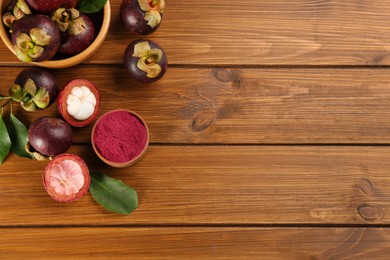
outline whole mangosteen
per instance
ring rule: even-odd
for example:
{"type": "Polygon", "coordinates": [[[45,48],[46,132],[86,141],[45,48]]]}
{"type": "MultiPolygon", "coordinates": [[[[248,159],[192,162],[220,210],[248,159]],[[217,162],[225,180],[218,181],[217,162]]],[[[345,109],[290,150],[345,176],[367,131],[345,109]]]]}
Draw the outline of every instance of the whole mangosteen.
{"type": "Polygon", "coordinates": [[[61,7],[66,8],[73,8],[77,6],[78,2],[78,0],[25,0],[32,10],[41,13],[49,14],[61,7]]]}
{"type": "Polygon", "coordinates": [[[26,110],[30,111],[34,111],[38,108],[43,109],[47,107],[53,103],[56,99],[58,94],[58,89],[57,82],[53,75],[47,71],[39,68],[26,68],[19,73],[15,80],[15,84],[11,86],[9,91],[11,97],[14,101],[21,102],[22,107],[26,110]]]}
{"type": "Polygon", "coordinates": [[[23,17],[15,23],[13,27],[12,40],[16,55],[22,62],[30,62],[32,61],[37,62],[51,59],[55,55],[59,48],[60,42],[60,31],[56,25],[48,16],[39,14],[29,15],[23,17]]]}
{"type": "Polygon", "coordinates": [[[144,35],[149,34],[157,30],[161,23],[165,6],[165,0],[122,0],[120,8],[120,15],[122,22],[127,30],[133,33],[144,35]]]}
{"type": "Polygon", "coordinates": [[[32,123],[29,129],[28,133],[29,145],[42,155],[51,157],[66,152],[71,145],[73,140],[73,134],[70,125],[61,119],[55,117],[45,116],[37,119],[32,123]]]}
{"type": "Polygon", "coordinates": [[[134,41],[129,44],[125,51],[124,56],[124,66],[126,70],[130,77],[140,82],[145,83],[151,83],[156,81],[162,78],[165,73],[167,69],[168,63],[167,57],[163,49],[158,45],[152,41],[143,39],[139,39],[134,41]]]}
{"type": "Polygon", "coordinates": [[[95,28],[93,23],[91,19],[86,15],[73,8],[69,9],[59,8],[52,15],[51,19],[56,22],[61,32],[61,43],[59,48],[59,52],[63,54],[70,55],[78,54],[84,50],[92,43],[95,38],[95,28]]]}

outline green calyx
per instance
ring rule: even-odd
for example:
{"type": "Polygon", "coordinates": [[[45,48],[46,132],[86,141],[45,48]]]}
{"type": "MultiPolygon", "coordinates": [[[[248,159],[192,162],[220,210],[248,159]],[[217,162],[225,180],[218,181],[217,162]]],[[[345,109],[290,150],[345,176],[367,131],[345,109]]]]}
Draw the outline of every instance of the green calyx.
{"type": "Polygon", "coordinates": [[[25,16],[26,15],[28,15],[32,13],[27,4],[24,0],[18,0],[14,7],[12,11],[14,16],[18,20],[25,16]]]}
{"type": "Polygon", "coordinates": [[[145,13],[145,20],[148,21],[148,25],[153,28],[160,24],[162,19],[161,15],[163,14],[165,7],[165,1],[163,0],[138,0],[138,3],[140,7],[145,13]]]}
{"type": "Polygon", "coordinates": [[[51,18],[57,25],[62,32],[64,32],[68,30],[73,25],[71,25],[80,15],[80,13],[77,9],[73,8],[69,9],[61,8],[60,8],[55,11],[51,17],[51,18]]]}
{"type": "Polygon", "coordinates": [[[9,28],[9,32],[12,33],[12,28],[16,21],[20,19],[26,15],[31,14],[31,11],[28,6],[24,0],[18,0],[11,11],[4,13],[4,15],[2,17],[3,22],[5,26],[9,28]]]}
{"type": "Polygon", "coordinates": [[[51,35],[47,34],[45,30],[40,28],[33,28],[29,31],[29,35],[25,33],[21,33],[16,39],[16,44],[14,48],[16,55],[21,61],[26,62],[30,62],[39,57],[43,54],[44,50],[44,46],[48,45],[51,40],[51,35]]]}
{"type": "Polygon", "coordinates": [[[13,101],[20,102],[22,107],[27,111],[34,111],[38,109],[38,108],[43,109],[49,106],[50,102],[50,96],[48,91],[44,88],[40,88],[36,86],[33,80],[28,79],[23,87],[17,84],[10,85],[9,92],[10,97],[13,101]]]}
{"type": "Polygon", "coordinates": [[[161,72],[161,66],[157,63],[161,61],[163,54],[161,49],[155,48],[152,49],[147,41],[143,41],[138,43],[134,46],[134,52],[133,57],[138,57],[139,59],[137,65],[138,68],[146,73],[148,78],[154,78],[158,76],[161,72]]]}

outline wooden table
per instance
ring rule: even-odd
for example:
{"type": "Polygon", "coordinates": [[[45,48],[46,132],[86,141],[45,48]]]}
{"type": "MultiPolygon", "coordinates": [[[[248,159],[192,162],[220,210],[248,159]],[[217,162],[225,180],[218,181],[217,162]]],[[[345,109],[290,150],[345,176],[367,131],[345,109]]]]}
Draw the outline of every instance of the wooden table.
{"type": "MultiPolygon", "coordinates": [[[[118,108],[133,109],[145,118],[151,130],[151,146],[142,161],[129,168],[115,169],[103,164],[93,152],[90,143],[91,126],[74,130],[74,144],[69,152],[82,156],[91,169],[99,170],[130,185],[138,191],[140,206],[132,215],[120,215],[107,212],[95,202],[89,194],[75,203],[66,204],[55,202],[46,194],[41,181],[41,175],[46,163],[21,159],[12,153],[0,167],[0,259],[237,259],[390,259],[390,70],[390,4],[388,0],[270,1],[261,0],[189,1],[168,1],[163,23],[159,30],[146,38],[154,40],[165,49],[169,59],[169,69],[161,81],[148,85],[139,84],[128,78],[122,66],[122,56],[127,44],[138,37],[125,32],[118,16],[120,0],[112,0],[113,15],[109,34],[103,46],[89,62],[72,68],[52,71],[62,85],[71,78],[81,77],[94,81],[102,95],[101,113],[118,108]]],[[[3,95],[23,67],[1,42],[0,47],[0,90],[3,95]]],[[[42,115],[58,115],[55,105],[43,111],[28,114],[15,105],[15,114],[27,125],[42,115]]]]}

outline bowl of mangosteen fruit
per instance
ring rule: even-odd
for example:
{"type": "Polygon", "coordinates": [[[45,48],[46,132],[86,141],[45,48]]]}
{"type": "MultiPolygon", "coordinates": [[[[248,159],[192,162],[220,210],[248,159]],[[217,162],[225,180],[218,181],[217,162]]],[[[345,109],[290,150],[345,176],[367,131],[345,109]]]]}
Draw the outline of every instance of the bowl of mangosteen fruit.
{"type": "Polygon", "coordinates": [[[104,42],[109,28],[111,16],[111,10],[109,0],[0,0],[0,7],[2,18],[2,22],[0,22],[0,36],[7,47],[21,61],[37,66],[49,68],[64,68],[73,66],[83,62],[92,56],[104,42]]]}

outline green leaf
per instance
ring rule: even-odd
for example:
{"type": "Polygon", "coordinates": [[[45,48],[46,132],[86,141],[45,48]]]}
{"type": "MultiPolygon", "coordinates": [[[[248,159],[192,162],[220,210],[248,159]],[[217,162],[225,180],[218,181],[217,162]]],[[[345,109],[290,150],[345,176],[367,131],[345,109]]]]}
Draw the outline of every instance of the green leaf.
{"type": "Polygon", "coordinates": [[[96,201],[105,208],[110,211],[123,214],[128,214],[135,210],[138,206],[138,198],[136,190],[128,186],[121,181],[110,177],[102,173],[98,172],[91,172],[91,181],[90,185],[89,190],[95,200],[96,201]]]}
{"type": "Polygon", "coordinates": [[[106,4],[107,0],[80,0],[78,6],[78,10],[83,13],[95,13],[101,10],[105,4],[106,4]]]}
{"type": "Polygon", "coordinates": [[[10,136],[12,145],[11,146],[12,151],[17,155],[21,157],[24,157],[32,159],[33,158],[32,154],[31,154],[26,151],[26,147],[28,140],[28,131],[27,127],[12,114],[10,114],[10,123],[8,127],[9,134],[10,136]]]}
{"type": "Polygon", "coordinates": [[[2,117],[2,114],[0,114],[0,165],[4,160],[7,155],[8,155],[11,145],[11,141],[5,124],[2,117]]]}

